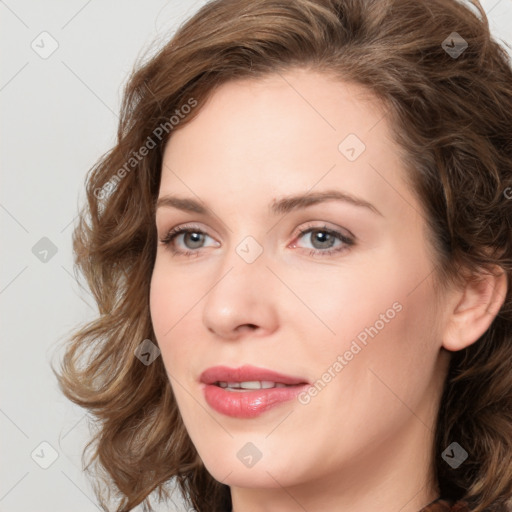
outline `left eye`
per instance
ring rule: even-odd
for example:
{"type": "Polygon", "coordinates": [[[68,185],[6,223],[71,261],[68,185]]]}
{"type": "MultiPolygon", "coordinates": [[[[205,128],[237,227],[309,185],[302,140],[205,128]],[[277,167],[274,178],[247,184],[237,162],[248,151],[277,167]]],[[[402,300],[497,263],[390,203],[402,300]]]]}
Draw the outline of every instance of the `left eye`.
{"type": "Polygon", "coordinates": [[[311,227],[300,231],[299,239],[309,234],[309,238],[314,248],[310,252],[311,256],[319,253],[324,254],[330,254],[342,251],[346,249],[354,243],[353,239],[335,230],[325,227],[311,227]],[[333,249],[333,246],[337,239],[341,242],[338,247],[333,249]]]}

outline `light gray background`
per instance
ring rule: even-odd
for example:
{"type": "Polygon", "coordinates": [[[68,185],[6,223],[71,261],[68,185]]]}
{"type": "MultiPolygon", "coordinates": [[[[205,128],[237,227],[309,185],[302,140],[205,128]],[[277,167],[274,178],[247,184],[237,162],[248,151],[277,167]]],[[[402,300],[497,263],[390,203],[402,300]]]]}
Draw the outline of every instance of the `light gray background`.
{"type": "MultiPolygon", "coordinates": [[[[3,252],[0,273],[0,303],[2,310],[2,333],[0,428],[0,512],[91,512],[98,510],[90,483],[81,470],[81,453],[89,437],[85,411],[67,401],[60,393],[49,364],[58,346],[76,325],[91,318],[95,310],[92,298],[74,281],[71,236],[78,205],[84,201],[84,180],[87,170],[114,144],[122,89],[137,57],[156,40],[166,41],[181,23],[204,4],[205,0],[144,1],[94,0],[50,1],[0,0],[1,31],[0,100],[2,110],[0,216],[3,252]],[[46,262],[39,260],[32,249],[45,236],[57,247],[56,255],[48,253],[46,262]],[[52,449],[41,442],[49,443],[58,457],[46,470],[38,465],[51,462],[52,449]],[[45,58],[53,43],[59,46],[49,57],[45,58]]],[[[489,18],[493,35],[512,44],[512,0],[482,0],[489,18]]],[[[168,511],[170,507],[155,506],[156,510],[168,511]]]]}

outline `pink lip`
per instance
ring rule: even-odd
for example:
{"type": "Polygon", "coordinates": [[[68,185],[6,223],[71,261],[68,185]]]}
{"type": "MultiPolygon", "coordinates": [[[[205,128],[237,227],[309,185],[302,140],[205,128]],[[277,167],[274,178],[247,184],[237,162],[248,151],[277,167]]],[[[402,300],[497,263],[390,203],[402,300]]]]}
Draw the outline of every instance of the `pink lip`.
{"type": "Polygon", "coordinates": [[[216,411],[231,417],[242,418],[252,418],[258,416],[267,410],[284,402],[294,398],[309,385],[304,379],[282,374],[269,370],[248,365],[237,368],[231,368],[224,366],[217,366],[205,370],[200,377],[206,402],[216,411]],[[216,385],[218,381],[229,382],[258,381],[271,381],[286,384],[291,387],[250,390],[252,391],[229,391],[216,385]]]}

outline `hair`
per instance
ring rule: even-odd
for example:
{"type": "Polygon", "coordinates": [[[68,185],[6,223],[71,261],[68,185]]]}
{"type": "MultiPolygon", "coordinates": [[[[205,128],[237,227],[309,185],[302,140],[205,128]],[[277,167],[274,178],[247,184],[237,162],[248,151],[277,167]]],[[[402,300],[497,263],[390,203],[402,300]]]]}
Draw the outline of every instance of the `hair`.
{"type": "Polygon", "coordinates": [[[214,479],[206,470],[183,424],[161,357],[146,367],[133,354],[143,340],[155,339],[149,311],[149,288],[156,252],[155,205],[159,188],[163,150],[172,132],[191,121],[218,86],[234,79],[255,79],[297,68],[316,71],[362,87],[382,103],[407,174],[407,179],[425,211],[434,258],[436,282],[444,285],[497,269],[507,275],[507,292],[503,304],[487,331],[468,348],[452,353],[436,424],[433,452],[434,470],[442,498],[466,501],[472,511],[505,511],[512,495],[512,290],[512,69],[507,51],[491,37],[486,15],[478,0],[470,1],[479,13],[455,0],[215,0],[204,5],[157,53],[136,64],[125,88],[116,143],[89,171],[86,180],[87,202],[82,208],[72,237],[76,268],[85,278],[98,305],[98,317],[77,329],[67,341],[59,375],[53,368],[64,396],[89,411],[98,428],[81,456],[93,445],[94,451],[86,469],[94,462],[97,479],[107,485],[107,499],[97,485],[94,490],[105,511],[112,490],[119,501],[117,512],[127,511],[140,504],[151,511],[150,495],[158,493],[159,500],[169,498],[167,484],[176,482],[185,500],[199,512],[231,510],[230,488],[214,479]],[[453,470],[440,455],[455,440],[470,454],[461,466],[453,470]],[[458,57],[449,55],[441,43],[456,31],[469,45],[458,57]]]}

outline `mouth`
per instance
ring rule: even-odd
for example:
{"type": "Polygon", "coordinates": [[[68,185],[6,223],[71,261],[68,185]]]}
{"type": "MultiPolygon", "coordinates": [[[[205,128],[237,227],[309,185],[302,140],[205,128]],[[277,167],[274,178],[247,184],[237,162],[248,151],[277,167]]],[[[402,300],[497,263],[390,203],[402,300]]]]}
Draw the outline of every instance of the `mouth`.
{"type": "Polygon", "coordinates": [[[272,408],[292,399],[309,385],[305,379],[298,377],[283,374],[267,369],[247,365],[237,368],[231,368],[223,366],[218,366],[207,369],[201,374],[200,379],[205,399],[209,406],[216,411],[225,415],[238,418],[253,418],[272,408]]]}
{"type": "Polygon", "coordinates": [[[241,391],[261,389],[268,389],[294,386],[280,382],[266,381],[254,381],[236,382],[232,382],[218,381],[213,384],[229,391],[239,392],[241,391]]]}

